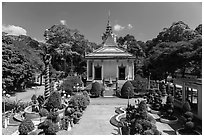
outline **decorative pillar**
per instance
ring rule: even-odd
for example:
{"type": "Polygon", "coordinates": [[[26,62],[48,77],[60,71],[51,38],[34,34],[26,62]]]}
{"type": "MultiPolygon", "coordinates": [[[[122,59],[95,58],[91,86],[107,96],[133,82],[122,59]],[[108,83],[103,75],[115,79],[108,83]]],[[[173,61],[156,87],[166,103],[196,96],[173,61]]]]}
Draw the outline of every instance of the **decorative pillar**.
{"type": "Polygon", "coordinates": [[[46,100],[49,96],[50,94],[50,84],[49,69],[49,65],[51,61],[51,57],[50,54],[46,54],[45,59],[45,69],[46,73],[45,78],[45,89],[44,96],[46,100]]]}
{"type": "Polygon", "coordinates": [[[89,72],[90,74],[89,69],[89,60],[87,60],[87,80],[89,80],[89,72]]]}
{"type": "Polygon", "coordinates": [[[92,80],[96,79],[95,78],[95,70],[94,66],[94,62],[93,60],[92,67],[92,80]]]}

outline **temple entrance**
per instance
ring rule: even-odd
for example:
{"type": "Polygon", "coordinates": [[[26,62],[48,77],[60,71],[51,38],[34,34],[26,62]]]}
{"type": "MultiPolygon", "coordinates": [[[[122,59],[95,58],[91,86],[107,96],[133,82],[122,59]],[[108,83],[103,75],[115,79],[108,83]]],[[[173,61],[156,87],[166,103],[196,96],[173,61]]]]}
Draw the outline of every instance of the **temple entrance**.
{"type": "Polygon", "coordinates": [[[118,67],[119,73],[119,80],[125,80],[125,67],[118,67]]]}
{"type": "Polygon", "coordinates": [[[95,66],[95,80],[102,80],[101,69],[103,68],[100,66],[95,66]]]}

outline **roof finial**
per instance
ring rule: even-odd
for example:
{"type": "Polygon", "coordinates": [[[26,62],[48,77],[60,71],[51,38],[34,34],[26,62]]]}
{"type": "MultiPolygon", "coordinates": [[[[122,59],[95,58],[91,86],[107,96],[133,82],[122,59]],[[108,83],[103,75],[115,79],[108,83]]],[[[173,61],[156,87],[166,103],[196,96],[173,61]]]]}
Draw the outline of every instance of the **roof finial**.
{"type": "Polygon", "coordinates": [[[110,11],[109,9],[108,16],[108,26],[110,26],[110,11]]]}

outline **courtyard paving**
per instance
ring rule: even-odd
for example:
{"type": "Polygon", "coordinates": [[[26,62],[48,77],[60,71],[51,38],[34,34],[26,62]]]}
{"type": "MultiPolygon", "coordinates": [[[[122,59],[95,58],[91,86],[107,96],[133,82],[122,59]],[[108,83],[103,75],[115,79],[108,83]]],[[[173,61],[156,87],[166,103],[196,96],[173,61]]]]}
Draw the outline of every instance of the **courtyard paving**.
{"type": "MultiPolygon", "coordinates": [[[[74,127],[70,130],[72,131],[67,131],[63,130],[58,132],[57,134],[60,135],[67,135],[65,134],[74,135],[118,135],[118,128],[110,124],[110,120],[115,114],[116,116],[115,109],[117,107],[126,107],[127,103],[127,99],[115,98],[92,98],[91,101],[90,105],[88,106],[83,115],[81,120],[80,120],[79,124],[74,125],[74,127]]],[[[162,122],[158,122],[156,123],[158,130],[162,131],[162,134],[167,134],[165,135],[172,134],[170,135],[175,134],[173,129],[167,124],[161,123],[162,122]]],[[[130,104],[134,104],[135,103],[135,99],[130,99],[130,104]]]]}

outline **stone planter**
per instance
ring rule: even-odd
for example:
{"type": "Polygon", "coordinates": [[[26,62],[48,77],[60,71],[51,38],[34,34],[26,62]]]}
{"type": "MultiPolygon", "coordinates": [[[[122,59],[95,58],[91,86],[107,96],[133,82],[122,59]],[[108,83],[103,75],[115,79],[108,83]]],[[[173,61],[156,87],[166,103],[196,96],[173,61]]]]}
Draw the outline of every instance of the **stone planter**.
{"type": "Polygon", "coordinates": [[[158,114],[159,116],[160,113],[161,112],[156,110],[150,109],[150,111],[149,112],[153,114],[158,114]]]}
{"type": "Polygon", "coordinates": [[[180,128],[175,131],[176,133],[176,135],[201,135],[201,133],[197,132],[199,131],[194,130],[191,132],[186,132],[184,128],[180,128]]]}
{"type": "Polygon", "coordinates": [[[170,119],[162,115],[160,118],[160,120],[162,123],[171,124],[176,124],[178,120],[178,118],[174,116],[173,115],[170,119]]]}

